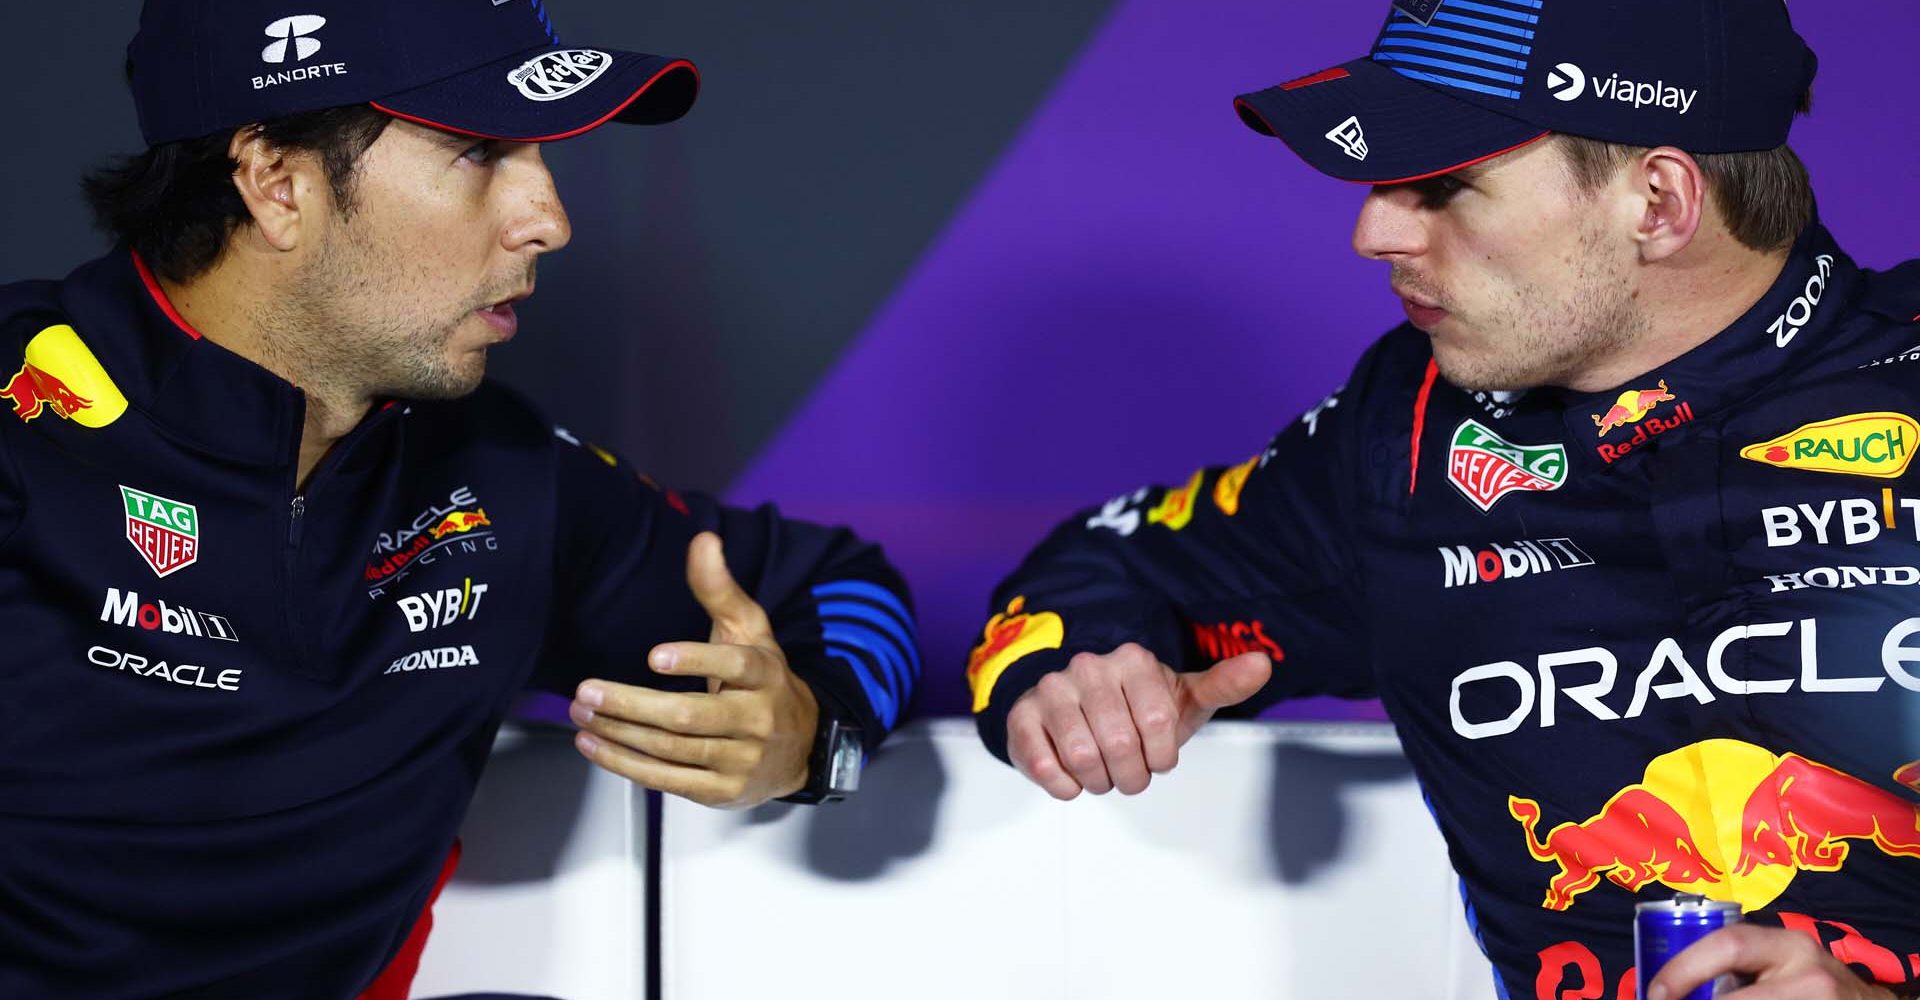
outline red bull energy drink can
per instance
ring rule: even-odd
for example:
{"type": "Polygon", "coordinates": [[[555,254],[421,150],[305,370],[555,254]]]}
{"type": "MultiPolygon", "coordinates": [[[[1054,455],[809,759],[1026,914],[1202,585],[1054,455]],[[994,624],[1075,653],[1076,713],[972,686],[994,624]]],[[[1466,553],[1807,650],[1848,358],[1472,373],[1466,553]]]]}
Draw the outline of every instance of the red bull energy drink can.
{"type": "MultiPolygon", "coordinates": [[[[1743,913],[1737,903],[1710,900],[1701,895],[1681,893],[1670,900],[1640,903],[1635,906],[1634,940],[1638,988],[1636,995],[1644,998],[1648,985],[1667,962],[1690,945],[1718,929],[1741,922],[1743,913]]],[[[1712,1000],[1730,993],[1742,985],[1734,976],[1723,976],[1672,1000],[1712,1000]]]]}

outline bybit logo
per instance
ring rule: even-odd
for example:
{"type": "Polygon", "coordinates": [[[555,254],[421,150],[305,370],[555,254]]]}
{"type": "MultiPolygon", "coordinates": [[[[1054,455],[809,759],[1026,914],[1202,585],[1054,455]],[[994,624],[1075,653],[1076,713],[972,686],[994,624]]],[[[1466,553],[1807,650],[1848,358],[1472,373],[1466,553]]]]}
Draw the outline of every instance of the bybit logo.
{"type": "Polygon", "coordinates": [[[310,36],[326,25],[326,19],[318,15],[296,15],[273,21],[264,30],[264,34],[276,39],[262,50],[262,59],[269,64],[279,64],[288,61],[289,48],[293,49],[293,61],[298,62],[314,56],[321,48],[321,43],[310,36]]]}
{"type": "Polygon", "coordinates": [[[1560,63],[1549,74],[1547,83],[1555,98],[1564,102],[1570,102],[1579,98],[1584,94],[1586,86],[1586,73],[1579,67],[1570,63],[1560,63]]]}

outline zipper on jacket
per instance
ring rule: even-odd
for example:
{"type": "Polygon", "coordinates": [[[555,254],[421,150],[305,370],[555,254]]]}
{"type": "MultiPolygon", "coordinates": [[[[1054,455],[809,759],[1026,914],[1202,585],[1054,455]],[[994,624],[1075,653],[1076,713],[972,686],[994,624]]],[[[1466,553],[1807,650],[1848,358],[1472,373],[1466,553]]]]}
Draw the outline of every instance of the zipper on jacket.
{"type": "Polygon", "coordinates": [[[296,495],[291,500],[288,544],[292,547],[299,547],[304,522],[303,518],[306,508],[306,501],[303,495],[296,495]]]}

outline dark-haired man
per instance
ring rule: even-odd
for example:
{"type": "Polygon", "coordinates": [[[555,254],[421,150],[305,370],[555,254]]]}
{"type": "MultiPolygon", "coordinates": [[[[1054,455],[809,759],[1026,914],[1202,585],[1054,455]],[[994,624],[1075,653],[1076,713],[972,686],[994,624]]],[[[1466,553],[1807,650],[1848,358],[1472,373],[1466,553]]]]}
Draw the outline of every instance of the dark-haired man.
{"type": "Polygon", "coordinates": [[[1378,695],[1397,724],[1462,879],[1469,918],[1507,997],[1674,998],[1724,972],[1758,978],[1742,998],[1881,997],[1920,986],[1920,731],[1920,621],[1910,587],[1920,582],[1920,391],[1907,363],[1920,315],[1920,265],[1878,274],[1856,268],[1817,221],[1811,183],[1785,140],[1816,69],[1780,0],[1395,0],[1370,56],[1240,98],[1241,116],[1331,176],[1370,185],[1353,237],[1361,255],[1385,263],[1410,320],[1368,350],[1347,383],[1242,465],[1204,469],[1176,488],[1148,488],[1075,515],[1003,583],[968,671],[986,744],[1055,796],[1139,790],[1177,763],[1179,745],[1218,710],[1249,712],[1296,694],[1378,695]],[[1741,903],[1752,922],[1704,941],[1642,987],[1633,971],[1633,905],[1682,892],[1741,903]]]}
{"type": "Polygon", "coordinates": [[[88,197],[121,245],[63,280],[0,287],[0,828],[0,997],[404,997],[427,923],[421,915],[453,865],[455,831],[503,714],[526,686],[572,695],[582,754],[639,784],[719,806],[830,798],[851,789],[862,757],[898,720],[918,669],[905,586],[876,549],[846,533],[665,491],[482,378],[488,350],[517,334],[516,304],[534,291],[537,258],[566,245],[571,231],[539,146],[611,122],[666,123],[688,111],[698,84],[689,62],[560,43],[539,0],[352,2],[206,4],[148,0],[128,61],[147,152],[88,179],[88,197]]]}

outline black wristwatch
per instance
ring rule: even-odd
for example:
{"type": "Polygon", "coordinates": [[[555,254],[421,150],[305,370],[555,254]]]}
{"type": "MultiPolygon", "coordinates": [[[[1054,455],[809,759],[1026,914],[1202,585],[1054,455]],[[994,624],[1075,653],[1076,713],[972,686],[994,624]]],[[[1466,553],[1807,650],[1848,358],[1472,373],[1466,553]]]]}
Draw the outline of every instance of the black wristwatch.
{"type": "Polygon", "coordinates": [[[861,771],[864,765],[864,745],[860,728],[836,715],[825,699],[818,699],[819,709],[815,740],[809,757],[807,784],[799,791],[778,800],[808,805],[836,801],[857,790],[861,771]]]}

